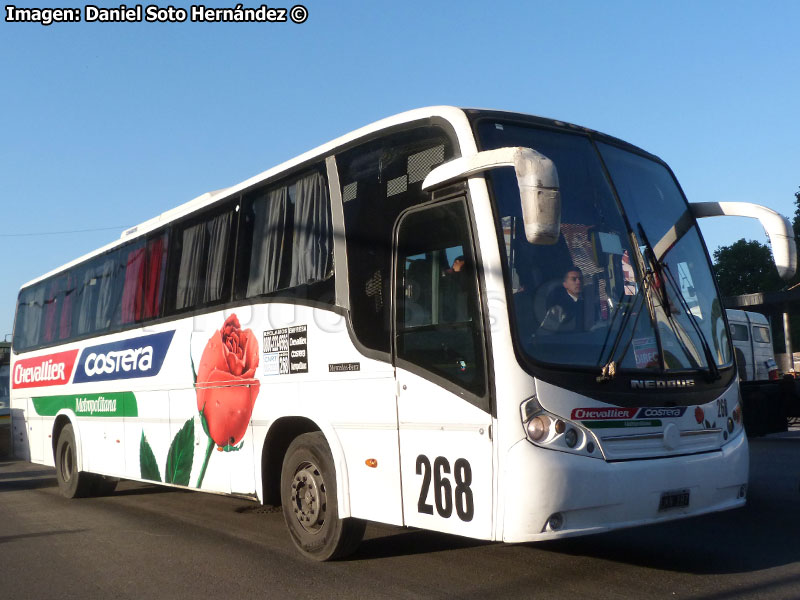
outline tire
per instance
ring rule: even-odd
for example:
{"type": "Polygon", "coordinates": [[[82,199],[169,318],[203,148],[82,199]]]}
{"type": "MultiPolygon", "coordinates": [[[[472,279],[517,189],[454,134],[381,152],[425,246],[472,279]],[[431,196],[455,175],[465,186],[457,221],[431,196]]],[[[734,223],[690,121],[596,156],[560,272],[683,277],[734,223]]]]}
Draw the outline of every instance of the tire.
{"type": "Polygon", "coordinates": [[[307,557],[319,561],[335,560],[349,555],[355,550],[363,537],[365,526],[365,521],[351,518],[343,519],[338,518],[338,499],[336,485],[336,474],[332,456],[324,436],[320,431],[298,436],[290,445],[283,460],[280,485],[282,511],[294,545],[307,557]]]}
{"type": "Polygon", "coordinates": [[[55,455],[56,476],[61,495],[67,498],[76,498],[91,495],[94,479],[92,475],[78,470],[75,439],[72,424],[67,424],[62,429],[59,435],[55,455]]]}

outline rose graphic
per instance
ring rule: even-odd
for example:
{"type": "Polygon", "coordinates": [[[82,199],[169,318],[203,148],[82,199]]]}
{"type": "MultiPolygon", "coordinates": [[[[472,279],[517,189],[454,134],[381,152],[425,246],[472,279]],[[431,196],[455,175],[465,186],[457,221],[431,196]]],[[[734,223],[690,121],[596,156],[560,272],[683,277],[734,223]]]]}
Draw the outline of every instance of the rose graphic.
{"type": "Polygon", "coordinates": [[[221,329],[213,334],[206,344],[199,363],[196,376],[197,405],[209,442],[205,461],[198,482],[199,488],[214,444],[223,450],[232,451],[245,435],[261,383],[254,376],[259,360],[259,349],[257,339],[251,329],[242,330],[237,316],[233,314],[225,320],[221,329]]]}

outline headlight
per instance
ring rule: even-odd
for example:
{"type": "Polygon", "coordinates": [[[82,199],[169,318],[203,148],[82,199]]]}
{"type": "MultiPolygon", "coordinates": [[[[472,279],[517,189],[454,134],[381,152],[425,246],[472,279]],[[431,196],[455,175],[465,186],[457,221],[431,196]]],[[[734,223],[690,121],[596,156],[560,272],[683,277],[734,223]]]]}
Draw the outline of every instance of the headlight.
{"type": "Polygon", "coordinates": [[[521,404],[521,418],[527,439],[532,443],[541,447],[602,459],[602,451],[596,451],[600,446],[599,442],[591,431],[574,422],[563,419],[544,410],[534,396],[521,404]]]}

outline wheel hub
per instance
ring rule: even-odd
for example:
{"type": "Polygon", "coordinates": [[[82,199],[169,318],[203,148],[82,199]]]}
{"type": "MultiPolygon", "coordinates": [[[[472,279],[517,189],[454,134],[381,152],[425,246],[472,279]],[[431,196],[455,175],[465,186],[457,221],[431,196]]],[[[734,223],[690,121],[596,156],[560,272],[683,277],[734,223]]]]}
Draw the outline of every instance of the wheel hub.
{"type": "Polygon", "coordinates": [[[73,456],[71,444],[65,443],[62,448],[62,452],[60,464],[61,475],[64,482],[69,482],[73,474],[74,467],[73,462],[73,456]]]}
{"type": "Polygon", "coordinates": [[[310,463],[305,463],[298,468],[292,481],[293,510],[298,521],[305,530],[311,533],[315,533],[323,526],[326,509],[326,502],[325,483],[318,468],[310,463]]]}

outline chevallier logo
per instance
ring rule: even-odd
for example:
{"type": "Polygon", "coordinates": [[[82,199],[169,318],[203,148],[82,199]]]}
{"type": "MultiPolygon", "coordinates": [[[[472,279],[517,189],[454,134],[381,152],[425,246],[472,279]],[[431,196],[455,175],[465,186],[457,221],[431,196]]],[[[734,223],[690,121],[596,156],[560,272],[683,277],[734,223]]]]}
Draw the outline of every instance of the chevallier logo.
{"type": "Polygon", "coordinates": [[[78,352],[78,349],[32,358],[17,360],[14,365],[12,386],[16,389],[60,385],[68,383],[70,379],[78,352]]]}

